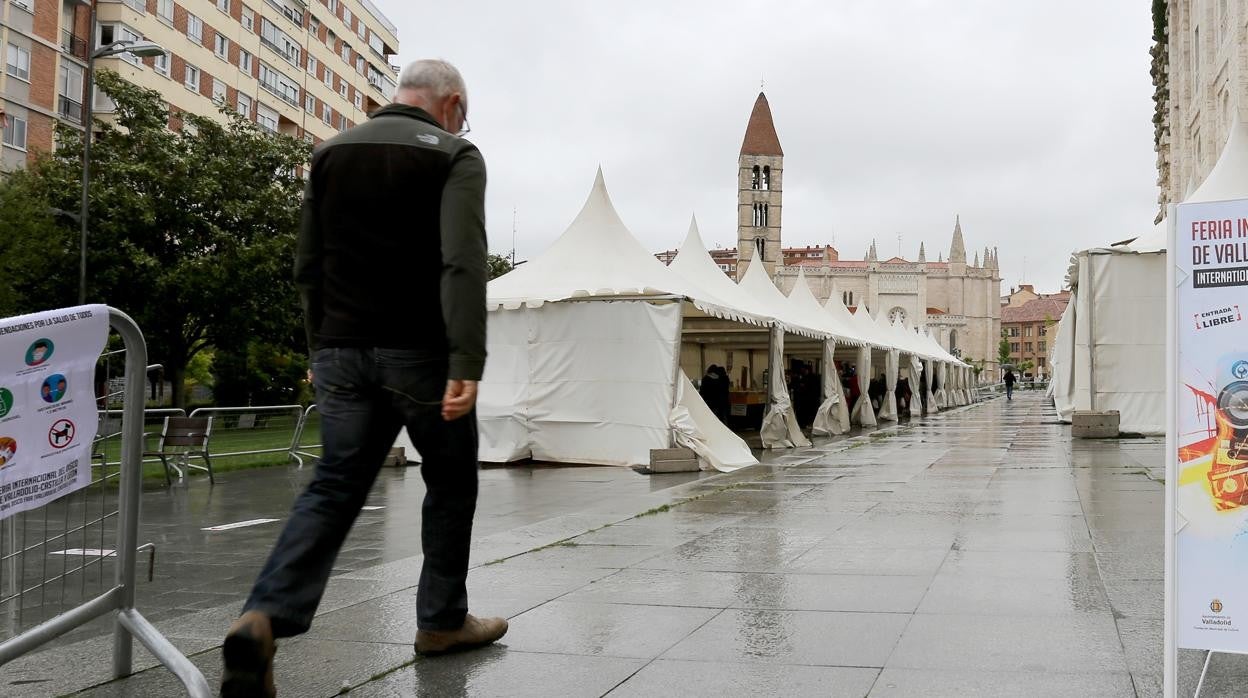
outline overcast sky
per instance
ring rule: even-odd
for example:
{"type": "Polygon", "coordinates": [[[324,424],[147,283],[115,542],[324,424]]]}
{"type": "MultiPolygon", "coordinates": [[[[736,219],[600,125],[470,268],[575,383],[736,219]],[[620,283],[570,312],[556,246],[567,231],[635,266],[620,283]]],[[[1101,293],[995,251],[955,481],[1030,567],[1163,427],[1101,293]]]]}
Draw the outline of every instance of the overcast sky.
{"type": "Polygon", "coordinates": [[[399,28],[400,62],[438,56],[457,64],[469,84],[471,135],[490,167],[487,212],[492,251],[509,251],[515,206],[518,258],[537,255],[564,230],[582,206],[599,163],[616,208],[633,233],[655,251],[677,247],[694,212],[707,245],[735,246],[736,157],[762,79],[785,155],[783,239],[785,246],[834,243],[844,259],[861,259],[873,237],[883,258],[898,252],[913,260],[922,240],[931,259],[948,250],[955,214],[961,215],[969,256],[986,245],[1000,247],[1003,289],[1024,279],[1046,292],[1061,286],[1070,251],[1135,236],[1149,229],[1157,209],[1151,115],[1149,3],[1138,0],[1015,2],[996,0],[853,2],[842,0],[626,2],[471,0],[443,3],[374,0],[399,28]]]}

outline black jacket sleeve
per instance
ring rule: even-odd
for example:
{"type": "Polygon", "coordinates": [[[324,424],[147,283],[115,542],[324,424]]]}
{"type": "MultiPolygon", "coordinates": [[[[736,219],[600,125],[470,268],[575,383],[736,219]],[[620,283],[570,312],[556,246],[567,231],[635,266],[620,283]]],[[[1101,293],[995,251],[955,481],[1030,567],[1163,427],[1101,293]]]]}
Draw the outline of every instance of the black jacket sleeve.
{"type": "Polygon", "coordinates": [[[484,210],[486,171],[484,160],[474,145],[466,144],[453,157],[449,174],[443,190],[440,215],[442,260],[441,285],[441,302],[449,349],[449,378],[455,380],[481,380],[486,358],[486,313],[487,245],[484,210]]]}
{"type": "Polygon", "coordinates": [[[314,177],[309,177],[303,197],[300,228],[297,241],[294,274],[294,280],[300,295],[303,308],[309,351],[316,349],[316,334],[320,327],[323,316],[323,241],[315,208],[313,185],[314,177]]]}

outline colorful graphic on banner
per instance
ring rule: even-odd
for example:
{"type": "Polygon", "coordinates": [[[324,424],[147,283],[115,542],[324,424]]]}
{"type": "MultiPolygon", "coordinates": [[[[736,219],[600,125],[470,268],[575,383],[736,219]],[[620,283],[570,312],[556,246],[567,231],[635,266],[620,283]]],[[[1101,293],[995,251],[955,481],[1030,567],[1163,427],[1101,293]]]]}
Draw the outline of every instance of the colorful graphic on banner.
{"type": "Polygon", "coordinates": [[[1175,256],[1176,272],[1177,393],[1175,434],[1178,447],[1178,476],[1169,478],[1166,486],[1174,488],[1176,515],[1176,623],[1178,647],[1248,653],[1248,565],[1248,323],[1244,323],[1241,308],[1248,308],[1248,201],[1185,204],[1177,207],[1175,256]]]}
{"type": "Polygon", "coordinates": [[[93,391],[95,366],[107,340],[109,325],[107,306],[93,305],[0,319],[0,519],[38,507],[87,485],[91,481],[90,452],[97,428],[97,406],[93,391]]]}

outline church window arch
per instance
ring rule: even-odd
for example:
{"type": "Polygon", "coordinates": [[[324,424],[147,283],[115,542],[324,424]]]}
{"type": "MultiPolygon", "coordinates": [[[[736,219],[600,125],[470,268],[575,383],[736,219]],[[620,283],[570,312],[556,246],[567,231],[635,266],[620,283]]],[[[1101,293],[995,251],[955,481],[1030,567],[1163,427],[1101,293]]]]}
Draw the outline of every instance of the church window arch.
{"type": "Polygon", "coordinates": [[[769,166],[762,166],[761,189],[764,190],[770,190],[770,183],[771,175],[769,166]]]}
{"type": "Polygon", "coordinates": [[[768,204],[764,203],[753,203],[753,227],[768,227],[768,204]]]}
{"type": "Polygon", "coordinates": [[[754,238],[756,256],[758,257],[759,261],[766,261],[765,248],[765,238],[760,236],[754,238]]]}
{"type": "Polygon", "coordinates": [[[754,165],[752,172],[752,181],[751,188],[758,191],[761,187],[761,173],[759,165],[754,165]]]}
{"type": "Polygon", "coordinates": [[[956,330],[951,330],[949,336],[949,350],[951,354],[956,351],[958,347],[958,342],[957,344],[958,336],[956,330]]]}

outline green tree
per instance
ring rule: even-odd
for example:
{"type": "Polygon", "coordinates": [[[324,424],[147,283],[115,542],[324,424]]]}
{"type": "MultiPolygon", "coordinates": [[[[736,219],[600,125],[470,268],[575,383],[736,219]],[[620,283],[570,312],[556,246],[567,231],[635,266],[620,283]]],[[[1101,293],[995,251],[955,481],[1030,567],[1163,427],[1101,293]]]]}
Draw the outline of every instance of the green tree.
{"type": "Polygon", "coordinates": [[[509,272],[514,268],[510,258],[508,256],[490,253],[488,256],[487,262],[488,272],[488,278],[492,280],[509,272]]]}
{"type": "MultiPolygon", "coordinates": [[[[105,302],[130,313],[144,330],[151,361],[162,363],[173,388],[173,404],[185,405],[185,371],[192,359],[211,345],[225,351],[244,352],[251,341],[285,342],[299,335],[300,313],[290,271],[297,231],[302,180],[298,173],[311,152],[306,143],[284,135],[272,135],[223,106],[224,125],[208,117],[181,114],[187,128],[175,133],[167,128],[170,113],[157,92],[132,85],[110,71],[100,71],[96,84],[116,103],[115,123],[97,122],[92,154],[91,209],[88,243],[88,302],[105,302]]],[[[50,209],[77,210],[82,147],[80,133],[62,126],[56,153],[34,159],[25,172],[0,184],[0,240],[8,239],[9,228],[21,242],[7,242],[21,250],[37,247],[43,256],[17,278],[17,312],[74,304],[77,293],[77,229],[71,221],[53,218],[50,209]],[[14,226],[15,213],[32,217],[14,226]]]]}
{"type": "Polygon", "coordinates": [[[998,346],[998,362],[1003,365],[1009,363],[1011,350],[1010,343],[1006,333],[1003,329],[1001,339],[998,346]]]}

